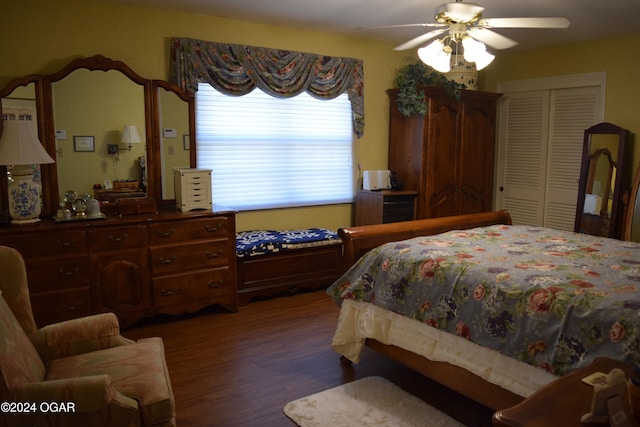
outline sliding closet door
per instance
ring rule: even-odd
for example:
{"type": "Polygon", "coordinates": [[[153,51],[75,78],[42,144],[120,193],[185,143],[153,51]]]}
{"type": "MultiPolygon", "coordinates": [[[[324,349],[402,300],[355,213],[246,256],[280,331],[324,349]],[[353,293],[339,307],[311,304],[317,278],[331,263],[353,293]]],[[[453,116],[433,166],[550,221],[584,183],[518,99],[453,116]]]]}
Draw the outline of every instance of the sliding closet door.
{"type": "Polygon", "coordinates": [[[509,83],[500,91],[505,94],[500,105],[496,182],[496,208],[510,210],[514,224],[538,225],[573,231],[584,130],[602,120],[602,108],[604,84],[603,74],[594,74],[575,78],[557,78],[526,81],[518,88],[518,82],[509,83]]]}
{"type": "Polygon", "coordinates": [[[570,231],[574,230],[584,135],[584,131],[600,121],[600,90],[595,86],[585,88],[561,89],[551,91],[551,100],[549,135],[549,149],[547,163],[547,181],[545,211],[543,225],[548,227],[570,231]]]}
{"type": "Polygon", "coordinates": [[[496,208],[509,210],[514,224],[533,225],[542,224],[544,216],[544,196],[546,185],[548,119],[549,113],[549,91],[537,91],[508,94],[504,94],[500,106],[497,172],[496,208]]]}

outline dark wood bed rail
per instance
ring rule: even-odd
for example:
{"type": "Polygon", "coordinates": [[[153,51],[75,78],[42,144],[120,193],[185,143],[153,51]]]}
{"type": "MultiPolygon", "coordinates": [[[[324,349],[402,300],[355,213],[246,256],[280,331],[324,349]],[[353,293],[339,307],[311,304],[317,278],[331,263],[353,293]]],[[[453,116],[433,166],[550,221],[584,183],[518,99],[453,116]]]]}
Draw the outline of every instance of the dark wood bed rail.
{"type": "Polygon", "coordinates": [[[387,242],[406,240],[413,237],[438,234],[444,232],[457,229],[468,229],[477,227],[498,224],[512,224],[511,218],[507,210],[488,212],[401,222],[343,228],[337,230],[343,242],[342,272],[346,271],[350,267],[363,255],[370,250],[387,242]]]}

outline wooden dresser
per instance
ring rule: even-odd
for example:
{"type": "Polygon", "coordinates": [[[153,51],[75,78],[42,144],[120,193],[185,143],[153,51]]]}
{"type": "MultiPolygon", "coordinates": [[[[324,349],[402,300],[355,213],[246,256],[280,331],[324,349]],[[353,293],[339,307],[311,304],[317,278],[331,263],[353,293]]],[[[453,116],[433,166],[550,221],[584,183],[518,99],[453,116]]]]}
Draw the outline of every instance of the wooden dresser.
{"type": "Polygon", "coordinates": [[[0,244],[16,248],[25,259],[35,320],[39,326],[99,312],[114,312],[124,327],[144,318],[160,313],[175,314],[196,311],[209,305],[218,304],[237,312],[235,237],[235,211],[215,208],[211,210],[182,213],[172,209],[155,214],[135,215],[103,219],[57,223],[49,219],[30,226],[11,226],[0,229],[0,244]]]}

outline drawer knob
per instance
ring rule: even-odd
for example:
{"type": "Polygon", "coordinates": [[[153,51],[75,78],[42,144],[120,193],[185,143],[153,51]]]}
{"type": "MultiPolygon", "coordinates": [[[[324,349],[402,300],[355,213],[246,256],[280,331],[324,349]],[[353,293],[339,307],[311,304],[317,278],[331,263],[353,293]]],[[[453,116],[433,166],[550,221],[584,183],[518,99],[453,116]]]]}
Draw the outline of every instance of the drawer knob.
{"type": "Polygon", "coordinates": [[[64,247],[68,247],[72,246],[76,244],[76,240],[66,241],[57,240],[56,242],[58,246],[64,247]]]}
{"type": "Polygon", "coordinates": [[[222,252],[221,250],[216,251],[218,252],[213,253],[209,251],[206,252],[206,254],[207,258],[211,259],[216,258],[220,256],[222,252]]]}
{"type": "Polygon", "coordinates": [[[164,265],[170,264],[176,260],[176,256],[172,256],[174,257],[168,258],[160,257],[159,260],[160,263],[164,265]]]}
{"type": "Polygon", "coordinates": [[[128,238],[128,234],[126,233],[125,233],[120,237],[112,235],[109,236],[109,239],[111,242],[118,243],[122,242],[124,239],[128,238]]]}
{"type": "Polygon", "coordinates": [[[60,269],[59,272],[60,275],[64,277],[70,277],[74,275],[76,273],[80,271],[80,267],[76,266],[75,269],[69,270],[60,269]]]}
{"type": "Polygon", "coordinates": [[[221,225],[222,224],[218,223],[214,226],[206,225],[205,228],[206,231],[209,232],[215,232],[221,229],[221,225]]]}
{"type": "Polygon", "coordinates": [[[222,287],[224,283],[223,281],[216,281],[218,282],[209,281],[208,283],[208,287],[212,289],[214,289],[222,287]]]}
{"type": "Polygon", "coordinates": [[[77,300],[76,305],[71,305],[63,304],[62,306],[64,311],[69,312],[78,310],[81,305],[82,307],[82,302],[77,300]]]}
{"type": "Polygon", "coordinates": [[[173,228],[168,231],[164,231],[160,230],[157,231],[157,235],[160,237],[166,238],[171,236],[175,231],[175,228],[173,228]]]}
{"type": "Polygon", "coordinates": [[[161,294],[164,296],[170,296],[181,293],[179,288],[171,288],[169,289],[163,289],[161,290],[161,294]]]}

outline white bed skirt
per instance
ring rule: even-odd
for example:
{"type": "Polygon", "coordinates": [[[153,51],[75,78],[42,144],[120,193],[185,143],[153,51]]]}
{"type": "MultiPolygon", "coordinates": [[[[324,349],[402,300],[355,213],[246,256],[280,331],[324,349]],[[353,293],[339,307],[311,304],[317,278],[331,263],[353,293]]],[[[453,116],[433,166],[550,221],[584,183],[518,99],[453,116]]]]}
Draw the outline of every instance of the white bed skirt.
{"type": "Polygon", "coordinates": [[[520,396],[527,397],[541,387],[558,378],[541,369],[516,360],[452,334],[446,333],[417,321],[368,303],[354,300],[343,300],[337,327],[332,343],[333,348],[340,354],[357,364],[366,338],[371,338],[388,345],[393,345],[423,356],[433,361],[446,362],[465,369],[491,383],[495,384],[520,396]]]}

